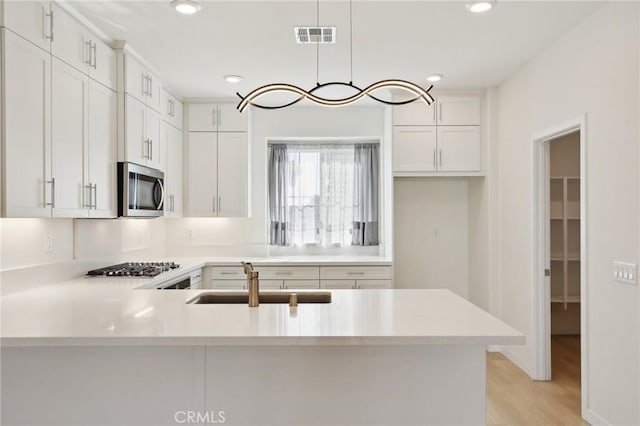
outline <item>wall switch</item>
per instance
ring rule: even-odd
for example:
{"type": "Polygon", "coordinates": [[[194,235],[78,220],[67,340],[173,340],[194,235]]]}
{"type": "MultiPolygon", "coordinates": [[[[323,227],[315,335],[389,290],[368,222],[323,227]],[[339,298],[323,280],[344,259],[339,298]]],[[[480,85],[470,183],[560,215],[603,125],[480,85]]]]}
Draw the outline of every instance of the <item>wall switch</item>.
{"type": "Polygon", "coordinates": [[[612,270],[614,280],[625,283],[630,284],[637,284],[636,271],[636,264],[627,263],[615,261],[613,263],[613,272],[612,270]]]}
{"type": "Polygon", "coordinates": [[[53,236],[51,235],[46,235],[45,238],[45,252],[53,252],[53,236]]]}

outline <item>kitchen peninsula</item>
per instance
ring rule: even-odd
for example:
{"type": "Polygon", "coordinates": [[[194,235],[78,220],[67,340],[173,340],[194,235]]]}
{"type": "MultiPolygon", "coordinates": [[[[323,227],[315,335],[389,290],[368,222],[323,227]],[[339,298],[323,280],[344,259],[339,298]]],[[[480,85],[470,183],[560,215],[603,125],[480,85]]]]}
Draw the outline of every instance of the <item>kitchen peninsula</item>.
{"type": "MultiPolygon", "coordinates": [[[[296,309],[284,304],[262,304],[255,309],[244,305],[194,305],[184,303],[206,290],[162,291],[136,288],[135,280],[123,280],[121,285],[87,279],[76,279],[9,293],[2,298],[2,367],[3,421],[9,424],[69,425],[97,424],[176,425],[185,413],[195,413],[204,418],[233,425],[282,424],[373,424],[482,424],[485,420],[485,345],[525,343],[522,334],[448,290],[332,290],[331,304],[300,304],[296,309]]],[[[185,271],[204,266],[204,262],[183,263],[185,271]]]]}

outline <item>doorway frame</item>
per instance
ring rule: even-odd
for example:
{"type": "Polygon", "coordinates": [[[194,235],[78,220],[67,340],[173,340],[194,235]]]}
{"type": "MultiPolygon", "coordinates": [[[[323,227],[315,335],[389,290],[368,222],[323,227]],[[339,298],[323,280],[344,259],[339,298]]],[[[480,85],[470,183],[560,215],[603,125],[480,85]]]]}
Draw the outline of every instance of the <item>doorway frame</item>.
{"type": "Polygon", "coordinates": [[[587,204],[587,184],[586,115],[582,115],[544,131],[533,137],[532,150],[532,190],[533,238],[534,244],[532,252],[533,261],[532,280],[533,306],[532,312],[533,336],[533,380],[551,380],[551,325],[550,288],[546,284],[545,269],[550,268],[549,231],[550,225],[547,219],[549,215],[549,184],[548,180],[550,151],[550,142],[554,139],[579,131],[580,161],[580,305],[581,359],[581,414],[584,419],[587,410],[588,394],[588,374],[589,369],[587,351],[588,334],[587,307],[588,294],[587,289],[587,221],[588,217],[587,204]]]}

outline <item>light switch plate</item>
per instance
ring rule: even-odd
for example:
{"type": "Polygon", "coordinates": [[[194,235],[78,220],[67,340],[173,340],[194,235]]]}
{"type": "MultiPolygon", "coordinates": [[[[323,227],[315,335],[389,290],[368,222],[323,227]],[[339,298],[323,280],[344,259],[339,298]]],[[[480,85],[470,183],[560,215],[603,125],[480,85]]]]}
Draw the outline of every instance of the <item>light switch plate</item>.
{"type": "Polygon", "coordinates": [[[617,261],[613,261],[613,277],[616,281],[625,283],[630,284],[637,284],[636,271],[636,264],[626,263],[617,261]]]}

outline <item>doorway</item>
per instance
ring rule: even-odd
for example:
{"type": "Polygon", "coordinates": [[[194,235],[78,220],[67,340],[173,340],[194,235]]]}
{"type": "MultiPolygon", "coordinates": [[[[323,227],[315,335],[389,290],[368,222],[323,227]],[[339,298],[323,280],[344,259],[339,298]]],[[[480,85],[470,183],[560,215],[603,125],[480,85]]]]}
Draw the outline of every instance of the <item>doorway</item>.
{"type": "Polygon", "coordinates": [[[580,118],[543,134],[534,140],[533,194],[534,254],[534,337],[533,341],[534,361],[534,380],[560,380],[575,387],[576,404],[582,403],[581,416],[585,411],[588,391],[585,380],[587,368],[585,351],[587,334],[586,311],[586,237],[585,118],[580,118]]]}

